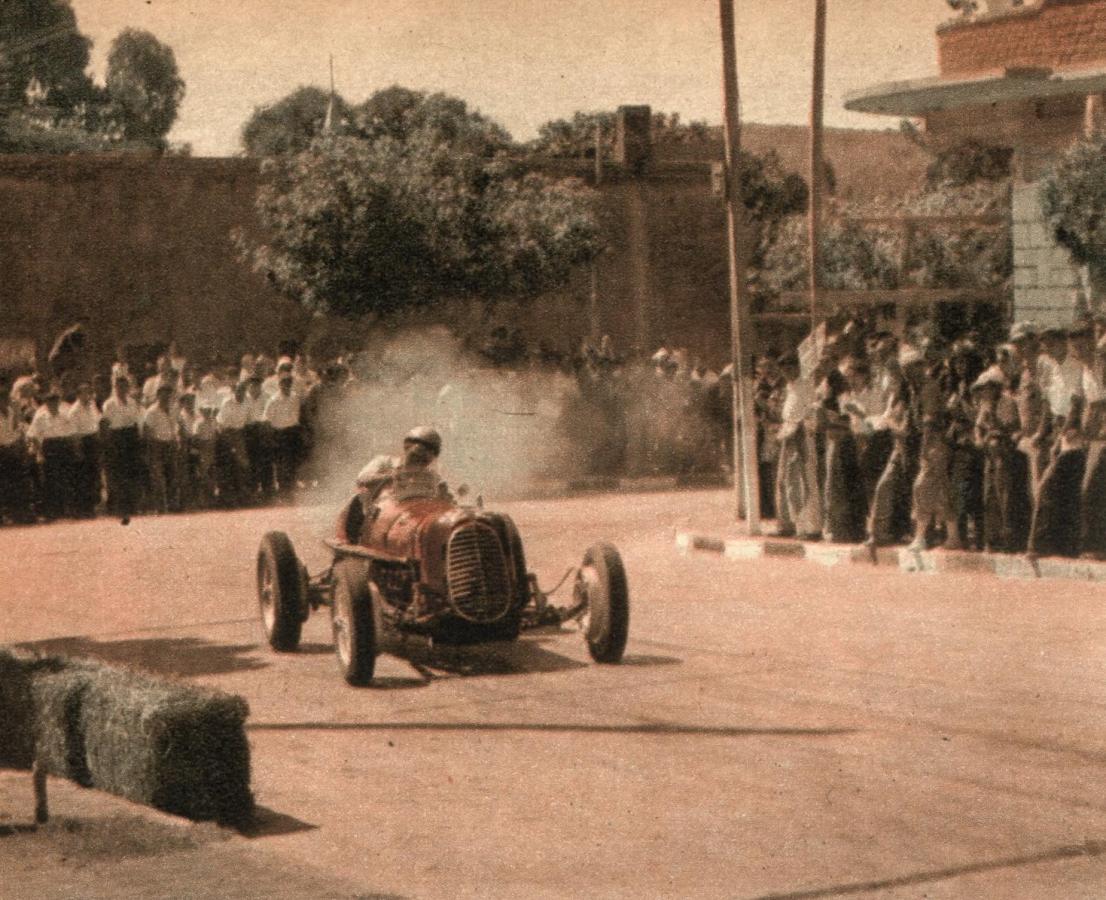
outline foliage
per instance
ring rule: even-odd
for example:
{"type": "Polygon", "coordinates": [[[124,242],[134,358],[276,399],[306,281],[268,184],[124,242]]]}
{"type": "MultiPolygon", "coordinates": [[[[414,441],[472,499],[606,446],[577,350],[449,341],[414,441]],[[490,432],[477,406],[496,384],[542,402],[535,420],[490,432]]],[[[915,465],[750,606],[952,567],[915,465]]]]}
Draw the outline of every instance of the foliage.
{"type": "MultiPolygon", "coordinates": [[[[615,138],[617,115],[615,111],[576,111],[570,119],[558,119],[547,121],[540,126],[538,138],[527,147],[534,154],[558,158],[594,158],[597,131],[598,129],[603,156],[608,158],[613,154],[615,138]]],[[[711,138],[711,128],[703,121],[682,122],[679,114],[657,111],[652,114],[652,140],[655,146],[670,144],[683,144],[707,141],[711,138]]]]}
{"type": "Polygon", "coordinates": [[[185,90],[185,85],[179,74],[173,50],[148,32],[128,28],[121,32],[113,42],[107,61],[106,89],[123,138],[145,142],[153,146],[165,147],[165,138],[175,121],[185,90]]]}
{"type": "Polygon", "coordinates": [[[985,144],[973,139],[968,139],[938,153],[926,173],[926,186],[930,191],[945,187],[962,187],[980,181],[1004,181],[1012,175],[1013,148],[985,144]]]}
{"type": "Polygon", "coordinates": [[[1058,243],[1068,249],[1078,264],[1100,266],[1106,263],[1106,135],[1097,133],[1091,137],[1077,142],[1060,156],[1054,168],[1042,180],[1040,199],[1042,208],[1053,230],[1058,243]]]}
{"type": "Polygon", "coordinates": [[[509,166],[491,152],[507,133],[453,98],[390,89],[351,112],[351,134],[318,138],[303,153],[274,157],[265,163],[269,181],[259,192],[258,209],[266,240],[257,243],[241,232],[236,236],[241,250],[280,290],[314,310],[349,316],[394,314],[410,307],[458,296],[526,296],[564,281],[574,265],[590,260],[600,248],[598,224],[592,206],[592,192],[576,182],[556,182],[538,175],[513,177],[509,166]]]}
{"type": "Polygon", "coordinates": [[[499,125],[476,111],[469,110],[464,100],[442,93],[429,94],[394,85],[375,93],[363,103],[351,109],[352,133],[371,142],[387,136],[397,141],[406,142],[416,135],[428,135],[463,153],[471,153],[481,156],[491,156],[510,147],[512,142],[509,133],[499,125]]]}
{"type": "MultiPolygon", "coordinates": [[[[965,289],[1003,289],[1008,285],[1013,266],[1010,233],[1004,216],[994,223],[967,223],[941,220],[959,216],[985,220],[1002,212],[1008,202],[1007,184],[983,182],[966,187],[927,191],[860,208],[841,203],[830,204],[821,242],[823,287],[828,290],[891,290],[903,287],[965,289]],[[915,219],[907,248],[908,233],[897,220],[915,219]],[[906,260],[905,271],[899,267],[906,260]]],[[[783,222],[778,239],[768,252],[756,279],[759,289],[766,294],[807,289],[809,275],[807,220],[796,215],[783,222]]]]}
{"type": "Polygon", "coordinates": [[[751,265],[755,268],[763,267],[766,254],[777,241],[781,227],[786,219],[806,208],[809,193],[805,180],[795,172],[785,172],[777,154],[772,150],[761,157],[742,150],[739,163],[742,200],[755,231],[755,239],[751,265]]]}
{"type": "Polygon", "coordinates": [[[0,5],[0,106],[8,109],[24,105],[29,88],[36,86],[42,93],[41,100],[47,105],[68,111],[87,97],[91,88],[91,81],[85,73],[89,60],[91,41],[77,30],[75,13],[67,0],[4,0],[0,5]]]}
{"type": "MultiPolygon", "coordinates": [[[[247,156],[265,157],[299,153],[307,149],[311,141],[322,134],[331,98],[329,93],[317,87],[302,86],[272,105],[256,108],[242,130],[241,140],[247,156]]],[[[341,132],[349,118],[349,107],[343,99],[335,95],[335,112],[333,126],[341,132]]]]}
{"type": "Polygon", "coordinates": [[[971,15],[977,11],[978,7],[978,0],[946,0],[950,8],[960,13],[966,17],[971,15]]]}

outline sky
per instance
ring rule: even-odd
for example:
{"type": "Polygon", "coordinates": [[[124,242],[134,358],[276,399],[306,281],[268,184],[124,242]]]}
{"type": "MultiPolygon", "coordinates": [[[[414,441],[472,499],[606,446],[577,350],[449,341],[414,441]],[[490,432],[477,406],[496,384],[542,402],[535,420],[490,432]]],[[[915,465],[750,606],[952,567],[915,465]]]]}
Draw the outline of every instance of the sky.
{"type": "MultiPolygon", "coordinates": [[[[80,30],[93,40],[92,74],[101,81],[110,43],[125,26],[148,30],[173,48],[188,90],[170,140],[190,144],[197,156],[219,156],[240,153],[239,130],[256,107],[274,102],[302,84],[327,85],[329,57],[332,53],[338,92],[354,103],[391,84],[454,94],[502,124],[519,140],[531,139],[545,120],[640,102],[689,120],[721,121],[718,0],[217,0],[72,0],[80,30]]],[[[827,126],[895,128],[896,120],[844,111],[842,104],[846,92],[880,82],[936,74],[935,27],[952,14],[944,0],[829,0],[825,119],[827,126]]],[[[739,76],[743,119],[766,123],[805,123],[809,116],[814,0],[736,0],[739,76]]]]}

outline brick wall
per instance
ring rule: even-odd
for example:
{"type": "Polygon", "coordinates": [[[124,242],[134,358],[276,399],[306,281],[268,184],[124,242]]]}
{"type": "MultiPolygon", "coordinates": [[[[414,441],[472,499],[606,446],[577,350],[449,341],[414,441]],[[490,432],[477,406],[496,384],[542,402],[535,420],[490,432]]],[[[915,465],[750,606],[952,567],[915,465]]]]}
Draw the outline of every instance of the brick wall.
{"type": "Polygon", "coordinates": [[[1012,200],[1013,238],[1015,264],[1014,279],[1014,321],[1031,321],[1043,326],[1067,326],[1072,323],[1075,312],[1075,301],[1080,285],[1079,270],[1072,262],[1067,250],[1055,244],[1040,207],[1038,182],[1015,187],[1012,200]]]}
{"type": "Polygon", "coordinates": [[[1039,4],[1000,14],[950,22],[938,28],[938,53],[941,75],[949,77],[1000,71],[1014,67],[1043,67],[1055,70],[1106,67],[1106,0],[1043,0],[1039,4]]]}

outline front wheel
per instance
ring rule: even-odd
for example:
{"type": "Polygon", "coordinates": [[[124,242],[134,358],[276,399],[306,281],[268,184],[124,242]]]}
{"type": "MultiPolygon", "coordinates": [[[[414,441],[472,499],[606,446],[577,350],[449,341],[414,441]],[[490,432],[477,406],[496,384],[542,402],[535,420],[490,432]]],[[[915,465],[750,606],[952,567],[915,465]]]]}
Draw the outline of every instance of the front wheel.
{"type": "Polygon", "coordinates": [[[265,635],[271,647],[278,652],[291,652],[297,650],[301,636],[305,597],[302,566],[296,556],[294,548],[286,533],[273,531],[266,534],[262,540],[257,559],[257,578],[260,613],[265,635]]]}
{"type": "Polygon", "coordinates": [[[578,574],[575,586],[576,603],[586,603],[586,624],[585,637],[592,660],[601,663],[617,663],[621,661],[627,640],[629,623],[629,600],[627,580],[620,554],[611,544],[599,543],[588,548],[578,574]]]}
{"type": "Polygon", "coordinates": [[[332,611],[332,624],[335,647],[339,668],[346,682],[354,687],[368,685],[373,679],[379,639],[377,630],[373,596],[368,583],[368,566],[357,560],[346,559],[335,564],[332,611]]]}

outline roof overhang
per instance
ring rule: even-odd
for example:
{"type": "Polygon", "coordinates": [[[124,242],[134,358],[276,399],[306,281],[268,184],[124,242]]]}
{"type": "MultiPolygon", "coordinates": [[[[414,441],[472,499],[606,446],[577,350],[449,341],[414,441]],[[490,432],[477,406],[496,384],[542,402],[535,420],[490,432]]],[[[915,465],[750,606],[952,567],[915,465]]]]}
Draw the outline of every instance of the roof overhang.
{"type": "Polygon", "coordinates": [[[932,112],[1079,94],[1106,93],[1106,70],[1084,70],[1076,72],[1051,73],[1038,71],[999,73],[959,80],[936,77],[880,84],[846,94],[844,105],[847,110],[904,117],[917,117],[932,112]]]}

